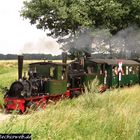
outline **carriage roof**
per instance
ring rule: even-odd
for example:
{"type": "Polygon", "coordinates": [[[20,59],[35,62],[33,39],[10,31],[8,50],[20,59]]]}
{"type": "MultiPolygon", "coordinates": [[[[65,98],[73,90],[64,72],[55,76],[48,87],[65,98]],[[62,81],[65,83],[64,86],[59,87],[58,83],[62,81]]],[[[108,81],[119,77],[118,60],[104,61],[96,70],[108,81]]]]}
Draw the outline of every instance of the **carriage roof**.
{"type": "Polygon", "coordinates": [[[88,60],[96,63],[105,64],[112,65],[116,65],[120,62],[122,62],[122,64],[127,65],[140,65],[140,63],[137,62],[133,60],[126,60],[122,59],[124,60],[118,59],[90,59],[88,60]]]}

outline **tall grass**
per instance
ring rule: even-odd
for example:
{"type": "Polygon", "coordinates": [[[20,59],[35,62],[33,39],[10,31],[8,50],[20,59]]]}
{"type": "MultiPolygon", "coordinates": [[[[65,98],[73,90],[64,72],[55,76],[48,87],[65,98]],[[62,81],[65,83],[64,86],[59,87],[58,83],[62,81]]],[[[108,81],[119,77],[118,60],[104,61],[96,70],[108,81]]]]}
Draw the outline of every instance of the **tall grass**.
{"type": "Polygon", "coordinates": [[[99,84],[99,79],[98,81],[97,76],[94,80],[90,81],[85,85],[84,86],[85,92],[86,94],[93,93],[91,94],[99,93],[99,89],[100,85],[99,84]]]}
{"type": "Polygon", "coordinates": [[[26,115],[12,118],[6,122],[0,125],[0,133],[31,133],[33,139],[38,140],[48,139],[59,140],[72,139],[80,140],[78,139],[97,140],[127,140],[140,139],[140,107],[139,109],[140,103],[140,87],[138,86],[122,89],[117,89],[113,91],[107,91],[107,93],[101,94],[92,94],[94,93],[85,94],[76,99],[66,100],[59,102],[55,105],[48,105],[45,111],[37,112],[31,115],[26,115]]]}

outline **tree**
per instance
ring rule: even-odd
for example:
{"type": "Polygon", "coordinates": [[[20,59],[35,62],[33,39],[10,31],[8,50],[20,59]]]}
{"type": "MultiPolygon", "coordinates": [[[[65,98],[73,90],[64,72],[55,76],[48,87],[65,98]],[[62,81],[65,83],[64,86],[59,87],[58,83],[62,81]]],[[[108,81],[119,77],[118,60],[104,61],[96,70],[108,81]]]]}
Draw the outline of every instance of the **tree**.
{"type": "MultiPolygon", "coordinates": [[[[114,47],[117,43],[119,46],[127,39],[119,40],[116,44],[116,37],[114,40],[111,36],[116,34],[123,29],[125,29],[131,25],[135,25],[140,26],[140,0],[126,0],[128,1],[122,0],[31,0],[27,1],[24,1],[24,6],[21,11],[21,16],[29,20],[31,24],[35,24],[38,29],[47,30],[47,35],[58,39],[59,42],[63,44],[65,51],[67,48],[71,51],[75,50],[74,47],[77,48],[77,42],[83,42],[82,49],[87,48],[90,50],[90,46],[87,44],[91,45],[94,37],[94,40],[98,46],[95,51],[104,52],[110,52],[110,54],[114,52],[119,49],[114,47]],[[96,28],[101,29],[107,29],[109,32],[108,36],[98,37],[94,33],[92,37],[89,34],[89,41],[81,39],[81,38],[85,37],[84,33],[92,29],[95,31],[96,28]],[[109,48],[105,48],[108,44],[109,48]],[[99,44],[96,42],[99,41],[99,44]]],[[[79,51],[81,48],[81,44],[79,51]]]]}
{"type": "Polygon", "coordinates": [[[140,17],[140,0],[131,0],[127,1],[121,0],[88,0],[32,0],[28,1],[24,1],[24,6],[21,11],[21,15],[25,18],[29,19],[31,24],[35,24],[37,28],[45,30],[49,29],[50,33],[47,34],[56,37],[65,36],[74,33],[79,30],[80,27],[99,27],[108,28],[112,34],[116,34],[118,31],[127,27],[131,24],[136,24],[140,25],[140,21],[139,23],[140,17]]]}

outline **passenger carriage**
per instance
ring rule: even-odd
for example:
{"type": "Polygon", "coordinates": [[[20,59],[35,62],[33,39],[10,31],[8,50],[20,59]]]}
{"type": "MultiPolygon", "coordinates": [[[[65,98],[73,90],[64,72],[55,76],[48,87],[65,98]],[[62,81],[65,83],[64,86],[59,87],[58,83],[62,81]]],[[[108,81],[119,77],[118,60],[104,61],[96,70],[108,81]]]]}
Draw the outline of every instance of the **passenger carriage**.
{"type": "Polygon", "coordinates": [[[137,62],[132,60],[128,60],[110,59],[90,59],[92,58],[85,60],[85,68],[86,74],[84,80],[84,81],[88,81],[94,79],[96,76],[99,81],[99,83],[109,88],[110,87],[115,87],[129,85],[136,84],[140,82],[140,63],[137,62]]]}

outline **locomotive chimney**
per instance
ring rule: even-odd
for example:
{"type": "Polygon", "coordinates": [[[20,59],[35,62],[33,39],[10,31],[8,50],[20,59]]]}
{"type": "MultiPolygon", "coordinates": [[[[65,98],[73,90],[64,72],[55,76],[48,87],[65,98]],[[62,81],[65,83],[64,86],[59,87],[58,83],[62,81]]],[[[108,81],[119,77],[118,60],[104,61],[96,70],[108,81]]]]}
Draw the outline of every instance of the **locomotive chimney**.
{"type": "Polygon", "coordinates": [[[18,55],[18,80],[22,79],[22,75],[23,63],[23,55],[18,55]]]}
{"type": "Polygon", "coordinates": [[[67,63],[67,52],[62,52],[62,63],[67,63]]]}

